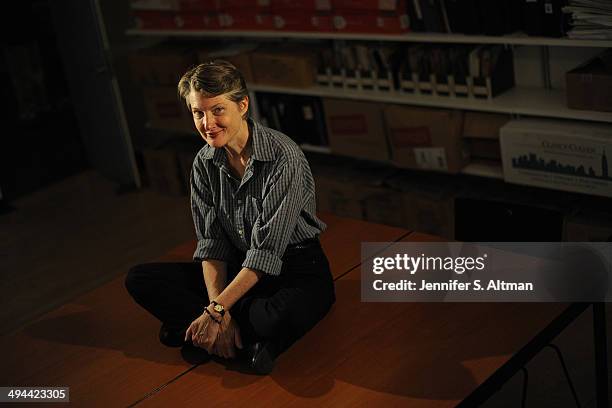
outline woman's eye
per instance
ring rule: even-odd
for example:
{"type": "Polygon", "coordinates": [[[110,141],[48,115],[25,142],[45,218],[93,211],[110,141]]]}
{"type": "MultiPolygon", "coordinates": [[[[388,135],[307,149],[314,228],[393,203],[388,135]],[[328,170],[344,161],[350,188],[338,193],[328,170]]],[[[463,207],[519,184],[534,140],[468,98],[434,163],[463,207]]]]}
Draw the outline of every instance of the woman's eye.
{"type": "Polygon", "coordinates": [[[215,108],[213,112],[216,114],[221,114],[224,110],[224,108],[220,107],[216,108],[215,108]]]}
{"type": "Polygon", "coordinates": [[[198,112],[193,112],[193,116],[198,119],[201,119],[203,115],[202,116],[202,112],[196,111],[198,112]]]}

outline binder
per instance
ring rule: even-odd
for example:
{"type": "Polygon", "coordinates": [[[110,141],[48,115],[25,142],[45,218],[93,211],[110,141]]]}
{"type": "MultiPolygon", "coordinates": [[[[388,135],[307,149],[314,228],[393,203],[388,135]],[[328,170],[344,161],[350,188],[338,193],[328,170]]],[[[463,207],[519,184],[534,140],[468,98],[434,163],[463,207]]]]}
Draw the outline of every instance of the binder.
{"type": "Polygon", "coordinates": [[[480,34],[483,32],[481,12],[477,0],[445,0],[446,12],[451,32],[455,33],[474,34],[480,34]]]}
{"type": "Polygon", "coordinates": [[[560,37],[564,36],[568,25],[566,16],[562,11],[562,7],[568,4],[566,0],[544,0],[543,9],[543,14],[542,18],[543,22],[543,35],[551,37],[560,37]]]}
{"type": "Polygon", "coordinates": [[[441,8],[441,0],[419,0],[420,9],[422,13],[425,31],[430,32],[445,32],[445,25],[443,19],[441,8]]]}
{"type": "Polygon", "coordinates": [[[523,29],[528,35],[535,36],[541,36],[543,33],[543,15],[542,11],[544,7],[544,0],[524,0],[523,7],[523,29]]]}

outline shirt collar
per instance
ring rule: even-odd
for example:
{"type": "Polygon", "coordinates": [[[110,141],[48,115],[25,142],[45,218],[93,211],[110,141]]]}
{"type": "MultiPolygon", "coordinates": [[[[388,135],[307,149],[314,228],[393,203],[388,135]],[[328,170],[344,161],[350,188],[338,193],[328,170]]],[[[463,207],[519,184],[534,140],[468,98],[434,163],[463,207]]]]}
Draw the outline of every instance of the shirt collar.
{"type": "MultiPolygon", "coordinates": [[[[260,161],[272,161],[275,157],[273,146],[271,140],[269,131],[256,121],[248,117],[247,122],[250,128],[253,146],[252,159],[260,161]]],[[[215,164],[223,163],[225,157],[223,149],[212,148],[206,143],[205,149],[202,155],[203,159],[212,159],[215,164]]]]}

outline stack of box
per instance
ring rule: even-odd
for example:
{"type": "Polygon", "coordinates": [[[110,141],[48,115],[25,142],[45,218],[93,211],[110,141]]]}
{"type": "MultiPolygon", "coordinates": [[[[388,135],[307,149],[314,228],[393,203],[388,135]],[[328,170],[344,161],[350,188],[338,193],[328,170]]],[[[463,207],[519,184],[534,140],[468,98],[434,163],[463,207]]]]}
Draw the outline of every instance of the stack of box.
{"type": "Polygon", "coordinates": [[[310,47],[275,47],[263,48],[251,53],[250,58],[254,79],[257,84],[261,84],[277,86],[304,88],[313,86],[316,82],[316,55],[314,49],[310,47]]]}
{"type": "Polygon", "coordinates": [[[231,43],[227,44],[220,44],[198,51],[197,56],[198,62],[202,63],[218,59],[225,60],[233,64],[242,74],[247,84],[247,86],[254,81],[254,76],[251,64],[251,59],[250,55],[256,50],[258,45],[255,43],[231,43]]]}
{"type": "Polygon", "coordinates": [[[221,28],[231,30],[274,30],[273,14],[271,12],[271,4],[270,0],[225,0],[220,2],[219,13],[219,17],[221,28]]]}
{"type": "Polygon", "coordinates": [[[274,17],[274,25],[275,29],[285,31],[305,31],[328,32],[334,30],[332,17],[331,13],[332,7],[330,0],[272,0],[272,6],[274,17]]]}
{"type": "Polygon", "coordinates": [[[142,87],[146,110],[148,118],[148,126],[152,128],[188,132],[194,132],[194,127],[192,119],[183,102],[179,100],[176,87],[179,79],[195,62],[195,55],[185,49],[164,45],[143,50],[129,56],[129,63],[133,81],[142,87]]]}
{"type": "Polygon", "coordinates": [[[334,26],[337,31],[342,32],[369,33],[375,32],[380,33],[396,34],[409,31],[409,21],[407,7],[408,2],[399,0],[388,0],[384,1],[376,0],[333,0],[334,18],[334,26]]]}

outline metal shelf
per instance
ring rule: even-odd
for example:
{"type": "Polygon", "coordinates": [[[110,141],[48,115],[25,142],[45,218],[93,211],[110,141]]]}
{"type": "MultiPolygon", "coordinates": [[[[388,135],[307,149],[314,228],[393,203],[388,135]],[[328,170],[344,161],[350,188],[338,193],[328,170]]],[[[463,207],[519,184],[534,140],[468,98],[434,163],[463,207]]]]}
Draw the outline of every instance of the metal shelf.
{"type": "Polygon", "coordinates": [[[135,36],[161,36],[184,37],[235,37],[258,38],[274,38],[336,40],[379,41],[430,43],[488,44],[528,45],[535,46],[585,47],[607,48],[612,46],[612,40],[580,40],[565,38],[531,37],[521,33],[499,36],[470,35],[460,34],[428,33],[378,34],[319,32],[258,31],[212,30],[152,30],[128,29],[125,34],[135,36]]]}
{"type": "Polygon", "coordinates": [[[487,99],[409,94],[398,92],[368,91],[359,91],[319,86],[308,88],[290,88],[261,85],[251,85],[250,89],[254,91],[328,97],[389,103],[406,104],[419,106],[434,107],[524,115],[612,123],[612,114],[605,112],[575,110],[567,108],[565,98],[565,92],[556,90],[548,90],[540,88],[525,88],[517,87],[503,93],[492,99],[487,99]]]}

